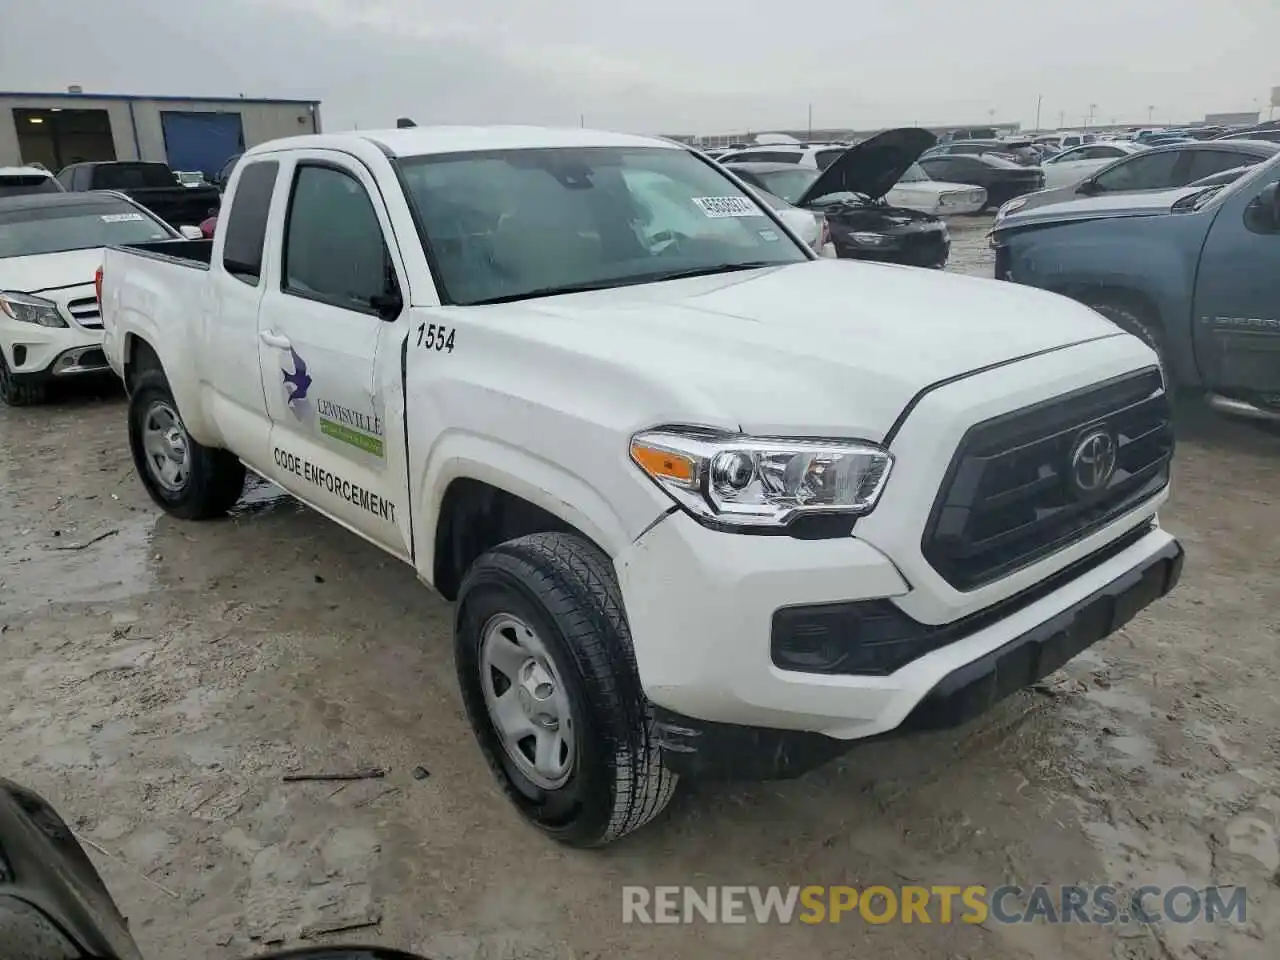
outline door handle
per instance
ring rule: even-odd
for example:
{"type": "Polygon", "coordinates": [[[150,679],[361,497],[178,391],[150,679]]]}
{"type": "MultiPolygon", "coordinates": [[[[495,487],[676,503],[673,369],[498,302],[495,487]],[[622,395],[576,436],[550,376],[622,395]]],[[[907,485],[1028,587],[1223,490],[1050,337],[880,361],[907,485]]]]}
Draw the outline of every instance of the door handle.
{"type": "Polygon", "coordinates": [[[286,337],[270,331],[260,331],[260,339],[269,346],[281,349],[291,349],[291,341],[286,337]]]}

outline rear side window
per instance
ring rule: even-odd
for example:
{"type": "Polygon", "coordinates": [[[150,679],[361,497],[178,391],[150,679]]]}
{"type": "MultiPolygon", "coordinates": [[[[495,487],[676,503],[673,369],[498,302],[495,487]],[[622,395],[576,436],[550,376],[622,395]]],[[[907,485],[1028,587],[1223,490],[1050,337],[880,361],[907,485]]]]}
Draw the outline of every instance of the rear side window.
{"type": "Polygon", "coordinates": [[[818,151],[815,156],[815,161],[819,170],[824,171],[833,163],[847,151],[843,148],[832,148],[818,151]]]}
{"type": "Polygon", "coordinates": [[[226,271],[246,283],[255,286],[260,282],[268,216],[279,167],[277,161],[259,161],[248,164],[241,173],[226,224],[223,251],[223,266],[226,271]]]}
{"type": "Polygon", "coordinates": [[[391,286],[390,261],[377,213],[362,183],[349,174],[328,166],[301,165],[297,171],[285,227],[282,290],[344,308],[371,312],[373,299],[389,292],[391,286]]]}
{"type": "Polygon", "coordinates": [[[0,175],[0,197],[16,196],[35,193],[56,193],[61,192],[55,180],[49,176],[38,174],[0,175]]]}

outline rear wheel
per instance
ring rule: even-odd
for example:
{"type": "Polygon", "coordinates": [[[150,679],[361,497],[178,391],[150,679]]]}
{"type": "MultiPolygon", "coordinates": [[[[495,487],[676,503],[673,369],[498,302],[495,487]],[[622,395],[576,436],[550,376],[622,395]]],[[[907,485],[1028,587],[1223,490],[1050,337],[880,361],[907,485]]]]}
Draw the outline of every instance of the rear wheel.
{"type": "Polygon", "coordinates": [[[137,470],[147,491],[155,502],[172,515],[193,520],[213,518],[224,514],[239,498],[243,490],[245,471],[239,460],[227,451],[203,446],[188,435],[167,382],[161,371],[153,369],[141,373],[134,383],[130,398],[129,431],[131,449],[137,470]]]}
{"type": "Polygon", "coordinates": [[[47,385],[42,381],[19,381],[9,369],[2,350],[0,350],[0,399],[7,405],[16,407],[34,405],[44,401],[47,394],[47,385]]]}
{"type": "Polygon", "coordinates": [[[651,707],[642,692],[612,562],[596,546],[570,533],[529,535],[500,545],[478,559],[467,574],[459,592],[455,632],[456,667],[468,715],[484,757],[510,800],[526,818],[557,840],[576,846],[600,846],[623,836],[658,816],[672,797],[677,777],[662,766],[651,707]]]}

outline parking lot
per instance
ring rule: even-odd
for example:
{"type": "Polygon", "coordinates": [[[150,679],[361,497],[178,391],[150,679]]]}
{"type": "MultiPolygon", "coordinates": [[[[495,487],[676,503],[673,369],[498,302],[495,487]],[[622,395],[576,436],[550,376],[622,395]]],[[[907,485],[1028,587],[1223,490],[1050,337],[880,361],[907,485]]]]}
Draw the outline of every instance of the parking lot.
{"type": "MultiPolygon", "coordinates": [[[[1276,668],[1280,626],[1280,439],[1188,406],[1182,411],[1174,493],[1163,520],[1188,549],[1184,580],[1174,594],[1033,690],[1016,695],[974,725],[951,733],[867,745],[800,780],[744,787],[703,785],[684,791],[656,824],[599,853],[562,849],[522,822],[508,806],[475,747],[454,682],[450,606],[421,588],[408,568],[269,487],[254,484],[228,521],[189,525],[161,514],[142,491],[127,450],[123,394],[78,392],[41,407],[0,410],[0,475],[8,498],[0,522],[0,771],[52,799],[82,837],[148,956],[230,960],[268,943],[337,940],[381,943],[439,958],[706,957],[1052,958],[1174,960],[1274,957],[1280,931],[1280,695],[1276,668]],[[623,926],[622,886],[665,884],[1056,884],[1097,883],[1247,887],[1247,920],[1213,925],[870,925],[855,916],[829,926],[623,926]],[[386,777],[348,782],[281,782],[284,774],[378,768],[386,777]]],[[[953,223],[952,270],[990,275],[984,218],[953,223]]]]}

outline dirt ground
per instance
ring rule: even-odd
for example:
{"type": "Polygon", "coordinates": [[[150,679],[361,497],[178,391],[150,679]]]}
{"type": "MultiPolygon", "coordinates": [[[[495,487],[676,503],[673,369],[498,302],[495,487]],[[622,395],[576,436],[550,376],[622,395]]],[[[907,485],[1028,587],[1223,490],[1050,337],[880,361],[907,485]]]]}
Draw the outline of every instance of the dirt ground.
{"type": "MultiPolygon", "coordinates": [[[[1276,683],[1280,627],[1280,439],[1187,409],[1172,501],[1163,518],[1189,551],[1184,581],[1174,594],[1055,675],[1042,691],[1021,693],[972,726],[952,733],[866,746],[793,783],[686,789],[658,823],[599,853],[564,850],[522,824],[495,788],[470,735],[453,678],[448,606],[418,585],[411,571],[269,487],[255,486],[229,521],[190,525],[163,516],[146,498],[127,455],[122,396],[78,394],[32,410],[0,409],[0,771],[46,794],[83,837],[149,958],[228,960],[302,937],[387,944],[447,960],[490,958],[911,958],[1201,960],[1274,957],[1280,940],[1280,684],[1276,683]],[[1249,891],[1246,922],[1143,927],[869,925],[856,918],[835,926],[623,926],[623,884],[915,884],[1080,883],[1242,885],[1249,891]],[[378,767],[388,776],[349,784],[281,782],[283,773],[378,767]],[[371,923],[335,938],[325,929],[371,923]]],[[[981,220],[957,224],[953,268],[989,272],[981,220]]]]}

